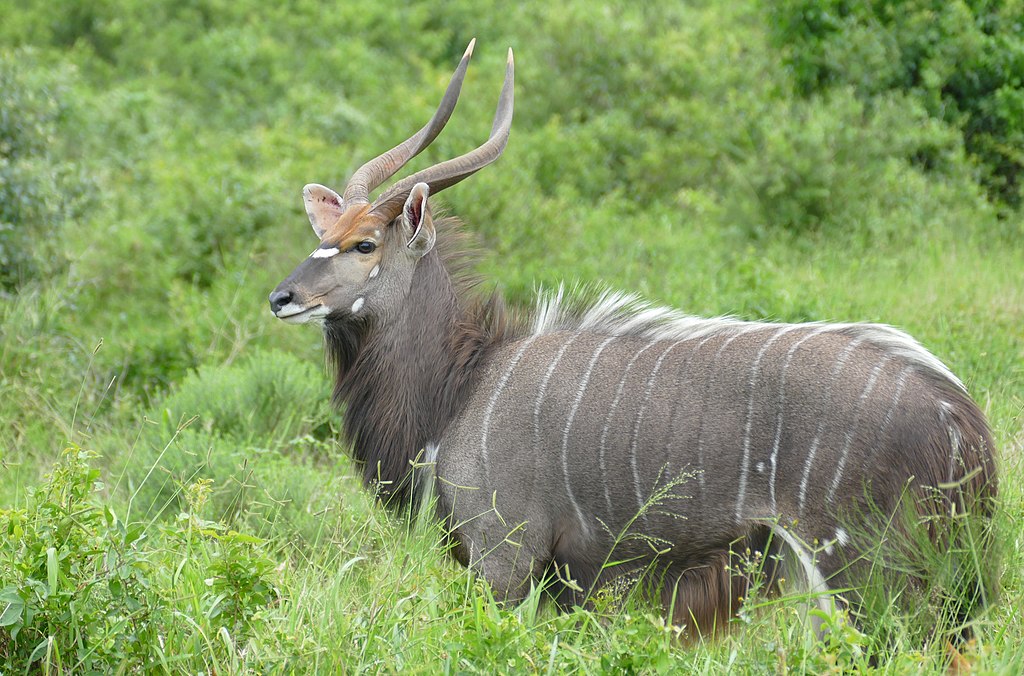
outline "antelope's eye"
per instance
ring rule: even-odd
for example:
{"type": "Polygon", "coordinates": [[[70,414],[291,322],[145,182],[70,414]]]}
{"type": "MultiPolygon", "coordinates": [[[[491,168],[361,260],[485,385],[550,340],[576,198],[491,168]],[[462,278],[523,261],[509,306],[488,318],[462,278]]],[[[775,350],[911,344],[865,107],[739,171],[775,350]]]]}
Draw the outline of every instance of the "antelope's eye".
{"type": "Polygon", "coordinates": [[[362,254],[369,254],[373,252],[376,248],[376,244],[372,241],[367,240],[359,243],[354,247],[356,251],[362,254]]]}

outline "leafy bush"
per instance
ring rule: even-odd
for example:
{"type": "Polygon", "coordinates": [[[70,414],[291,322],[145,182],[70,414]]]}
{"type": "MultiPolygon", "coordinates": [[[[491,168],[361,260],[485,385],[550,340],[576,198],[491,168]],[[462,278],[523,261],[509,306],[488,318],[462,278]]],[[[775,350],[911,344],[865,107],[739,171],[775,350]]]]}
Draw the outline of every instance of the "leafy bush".
{"type": "Polygon", "coordinates": [[[239,363],[226,366],[206,365],[186,377],[177,389],[165,399],[161,408],[166,412],[164,433],[170,435],[181,419],[198,416],[197,427],[221,437],[233,439],[244,443],[260,440],[271,445],[291,439],[310,429],[328,425],[331,413],[327,383],[317,367],[290,354],[273,350],[255,351],[239,363]]]}
{"type": "Polygon", "coordinates": [[[773,229],[801,233],[824,229],[836,237],[862,238],[861,245],[879,244],[915,236],[919,228],[937,217],[922,220],[922,211],[933,205],[950,213],[961,211],[966,214],[983,212],[986,204],[963,167],[959,135],[942,123],[928,117],[915,100],[898,94],[880,95],[870,106],[858,99],[850,88],[836,88],[799,102],[768,106],[748,125],[750,151],[738,156],[723,187],[725,205],[732,222],[746,224],[746,232],[761,235],[773,229]],[[922,163],[926,161],[944,180],[922,181],[922,163]],[[918,196],[925,190],[934,193],[924,208],[910,195],[918,196]]]}
{"type": "Polygon", "coordinates": [[[201,605],[205,617],[214,622],[215,626],[224,626],[238,640],[248,638],[258,623],[255,617],[258,612],[279,598],[278,590],[271,580],[275,564],[262,549],[263,540],[231,530],[221,523],[200,517],[208,501],[212,480],[198,479],[185,488],[184,496],[188,511],[178,515],[176,527],[170,527],[164,530],[169,540],[185,550],[192,550],[194,538],[205,538],[208,557],[200,570],[206,590],[201,597],[201,605]]]}
{"type": "Polygon", "coordinates": [[[39,663],[74,671],[101,671],[120,665],[139,667],[155,663],[159,656],[159,638],[166,620],[166,604],[161,592],[151,586],[152,554],[144,545],[145,532],[141,524],[124,524],[108,506],[102,506],[94,494],[102,488],[98,471],[89,466],[94,454],[71,446],[43,484],[30,492],[25,508],[0,510],[0,578],[5,585],[0,592],[0,652],[8,657],[7,665],[23,671],[39,663]]]}
{"type": "Polygon", "coordinates": [[[210,482],[198,479],[186,488],[183,513],[153,536],[146,522],[121,520],[103,498],[100,471],[92,466],[95,454],[72,445],[42,484],[30,491],[24,508],[0,510],[0,581],[0,655],[4,655],[4,670],[76,673],[103,673],[160,668],[167,672],[174,656],[173,646],[195,641],[193,627],[210,636],[226,631],[231,640],[210,645],[214,661],[230,662],[252,634],[264,627],[266,609],[282,599],[274,580],[276,564],[266,552],[263,540],[228,529],[224,524],[202,518],[210,482]],[[175,628],[175,618],[188,618],[185,636],[175,628]]]}
{"type": "Polygon", "coordinates": [[[176,277],[206,288],[227,266],[227,259],[233,256],[244,257],[260,238],[269,225],[283,220],[286,210],[266,186],[258,183],[267,179],[265,175],[254,176],[244,165],[244,160],[232,158],[225,164],[218,164],[218,160],[205,161],[200,172],[196,166],[161,167],[161,173],[154,180],[158,196],[155,205],[159,217],[145,224],[155,246],[169,253],[176,277]]]}
{"type": "Polygon", "coordinates": [[[0,297],[12,292],[24,281],[52,274],[62,266],[64,253],[60,244],[64,225],[79,216],[89,197],[89,183],[80,174],[79,167],[60,156],[58,140],[67,132],[68,100],[66,89],[72,74],[68,68],[49,69],[39,64],[31,50],[0,51],[0,297]]]}
{"type": "Polygon", "coordinates": [[[979,165],[982,180],[991,195],[1012,207],[1020,206],[1024,197],[1024,75],[1024,4],[1019,0],[903,0],[899,2],[788,0],[766,3],[773,28],[773,40],[782,49],[800,92],[810,94],[836,86],[853,86],[866,101],[889,91],[904,91],[916,98],[930,115],[962,130],[966,147],[979,165]]]}

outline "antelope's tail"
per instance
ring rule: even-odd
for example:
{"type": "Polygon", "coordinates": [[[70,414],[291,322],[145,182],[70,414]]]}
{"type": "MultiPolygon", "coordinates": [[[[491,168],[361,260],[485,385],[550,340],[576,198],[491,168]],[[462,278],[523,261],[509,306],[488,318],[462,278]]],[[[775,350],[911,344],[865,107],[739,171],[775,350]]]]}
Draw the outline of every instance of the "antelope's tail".
{"type": "Polygon", "coordinates": [[[923,495],[923,516],[928,522],[928,535],[939,553],[936,570],[931,571],[935,584],[930,584],[932,597],[940,602],[942,613],[950,624],[954,640],[965,641],[973,635],[972,622],[983,608],[993,603],[997,594],[1001,562],[996,534],[995,514],[998,491],[998,477],[992,433],[981,410],[963,391],[946,392],[938,407],[938,434],[929,439],[930,452],[947,463],[943,475],[933,477],[935,489],[933,496],[923,495]]]}

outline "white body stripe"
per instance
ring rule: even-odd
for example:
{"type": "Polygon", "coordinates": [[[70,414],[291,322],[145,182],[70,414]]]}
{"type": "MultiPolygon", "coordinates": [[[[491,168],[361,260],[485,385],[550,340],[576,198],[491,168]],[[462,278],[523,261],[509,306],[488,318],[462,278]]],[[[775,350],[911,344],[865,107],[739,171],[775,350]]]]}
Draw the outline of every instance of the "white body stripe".
{"type": "MultiPolygon", "coordinates": [[[[623,395],[626,380],[630,371],[637,360],[645,351],[655,345],[658,341],[651,341],[643,346],[632,358],[623,370],[623,374],[620,379],[615,396],[610,406],[601,435],[599,446],[599,465],[603,476],[607,476],[607,468],[605,462],[606,441],[610,426],[611,420],[623,395]]],[[[604,493],[608,510],[609,519],[614,515],[608,486],[609,482],[604,481],[604,493]]]]}
{"type": "Polygon", "coordinates": [[[892,422],[896,410],[908,377],[908,369],[905,368],[898,376],[896,390],[894,393],[892,401],[879,431],[880,434],[884,433],[892,422]]]}
{"type": "Polygon", "coordinates": [[[778,403],[775,432],[772,451],[769,458],[770,472],[769,484],[770,512],[774,515],[777,511],[777,504],[775,487],[776,483],[778,454],[780,446],[785,402],[785,389],[787,370],[798,348],[809,339],[824,332],[826,327],[818,327],[794,343],[787,352],[780,372],[780,384],[777,399],[778,403]]]}
{"type": "MultiPolygon", "coordinates": [[[[586,522],[574,495],[569,477],[568,455],[569,437],[570,431],[581,402],[589,383],[595,365],[600,355],[611,341],[615,340],[615,335],[605,339],[598,347],[592,356],[578,387],[574,401],[571,407],[563,434],[561,452],[561,457],[566,491],[576,511],[582,527],[587,530],[586,522]]],[[[607,476],[602,476],[603,483],[607,483],[607,476]]]]}
{"type": "Polygon", "coordinates": [[[425,444],[421,462],[414,464],[414,487],[415,499],[425,505],[433,497],[434,483],[436,475],[436,464],[439,448],[436,442],[430,441],[425,444]]]}
{"type": "MultiPolygon", "coordinates": [[[[669,431],[669,440],[666,445],[665,454],[665,465],[671,464],[673,442],[676,440],[674,434],[679,415],[679,410],[678,401],[675,401],[671,415],[669,431]]],[[[680,366],[674,383],[675,391],[679,390],[681,379],[686,372],[686,368],[705,343],[706,343],[714,336],[705,336],[692,350],[683,365],[680,366]]]]}
{"type": "Polygon", "coordinates": [[[947,483],[952,484],[954,480],[956,461],[959,454],[960,440],[960,431],[950,418],[953,411],[953,407],[949,402],[943,401],[939,401],[939,414],[940,418],[947,429],[951,447],[949,459],[947,483]]]}
{"type": "Polygon", "coordinates": [[[434,442],[428,442],[425,447],[425,451],[424,462],[427,464],[435,464],[439,450],[438,444],[434,442]]]}
{"type": "MultiPolygon", "coordinates": [[[[547,454],[541,451],[541,438],[540,419],[543,401],[552,375],[568,348],[581,334],[577,333],[569,337],[559,349],[546,370],[540,384],[534,406],[533,415],[533,447],[537,458],[544,458],[547,454]]],[[[569,496],[582,524],[582,513],[570,491],[569,496]]],[[[532,482],[535,487],[540,471],[533,472],[532,482]]],[[[568,476],[566,472],[565,481],[568,487],[568,476]]]]}
{"type": "Polygon", "coordinates": [[[481,441],[481,455],[483,459],[486,479],[490,481],[489,458],[487,449],[491,419],[499,396],[506,386],[513,372],[526,350],[537,336],[532,336],[524,340],[514,355],[488,402],[482,424],[481,441]]]}
{"type": "Polygon", "coordinates": [[[853,422],[847,430],[837,466],[827,496],[827,503],[833,503],[846,464],[849,451],[862,415],[864,405],[874,388],[881,370],[888,361],[889,357],[883,357],[873,369],[864,388],[858,400],[853,422]]]}
{"type": "MultiPolygon", "coordinates": [[[[799,327],[799,325],[789,325],[778,330],[764,343],[758,352],[752,365],[749,381],[750,385],[750,393],[748,399],[746,422],[743,443],[743,453],[740,478],[735,511],[735,516],[737,523],[741,522],[750,465],[750,442],[753,420],[753,413],[755,401],[756,389],[761,361],[768,348],[785,334],[799,327]]],[[[763,471],[763,464],[759,463],[762,469],[758,471],[763,471]]]]}
{"type": "MultiPolygon", "coordinates": [[[[705,411],[710,393],[713,378],[709,377],[704,389],[704,393],[701,402],[701,410],[699,416],[701,420],[701,424],[698,430],[697,446],[698,466],[698,478],[703,496],[705,488],[706,480],[704,469],[704,429],[705,411]]],[[[718,349],[712,359],[712,367],[716,368],[720,358],[724,351],[732,341],[745,333],[761,327],[752,323],[745,331],[735,333],[728,338],[723,343],[718,349]]],[[[717,372],[712,372],[711,377],[717,372]]]]}
{"type": "Polygon", "coordinates": [[[896,410],[903,391],[905,387],[910,367],[905,367],[898,376],[895,391],[890,406],[876,435],[875,442],[870,447],[867,461],[869,465],[876,449],[894,418],[894,414],[896,410]]]}
{"type": "MultiPolygon", "coordinates": [[[[828,417],[827,415],[822,415],[814,438],[807,454],[800,487],[798,501],[798,514],[802,517],[806,499],[806,495],[811,470],[828,417]]],[[[865,338],[857,337],[850,341],[839,354],[830,374],[829,380],[826,384],[823,396],[823,400],[827,406],[829,405],[834,384],[851,353],[865,338]]]]}
{"type": "Polygon", "coordinates": [[[675,347],[689,339],[683,339],[675,342],[668,346],[658,358],[646,383],[644,393],[632,433],[630,449],[630,458],[638,507],[641,511],[643,520],[647,522],[647,513],[643,510],[645,503],[642,493],[636,455],[640,429],[646,406],[653,388],[654,382],[666,357],[675,347]]]}

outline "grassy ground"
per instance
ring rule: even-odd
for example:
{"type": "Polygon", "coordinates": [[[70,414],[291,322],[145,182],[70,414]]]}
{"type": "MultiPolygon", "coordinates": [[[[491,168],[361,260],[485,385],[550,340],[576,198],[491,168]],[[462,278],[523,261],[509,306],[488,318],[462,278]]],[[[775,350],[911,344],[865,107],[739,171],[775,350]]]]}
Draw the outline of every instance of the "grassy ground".
{"type": "MultiPolygon", "coordinates": [[[[575,279],[633,291],[696,314],[733,314],[750,319],[883,321],[911,332],[962,377],[993,425],[1000,453],[1001,599],[982,617],[966,657],[981,673],[1024,671],[1024,541],[1024,219],[1007,181],[1013,172],[977,148],[970,121],[942,99],[985,55],[986,41],[955,20],[968,6],[944,2],[941,40],[912,40],[924,2],[906,2],[903,24],[844,19],[810,43],[805,3],[694,3],[657,9],[652,6],[525,3],[499,11],[480,2],[325,7],[299,1],[286,9],[250,2],[16,4],[0,2],[0,502],[0,672],[152,669],[173,672],[539,671],[940,672],[946,668],[942,642],[915,639],[912,618],[893,614],[859,630],[838,624],[823,647],[810,640],[800,599],[751,596],[728,637],[689,645],[643,600],[599,598],[592,609],[556,614],[537,593],[516,610],[496,607],[486,586],[447,559],[435,524],[394,519],[373,506],[344,453],[316,331],[271,321],[265,295],[314,246],[298,193],[308,181],[340,187],[357,164],[413,132],[428,117],[469,37],[478,37],[476,56],[452,125],[411,169],[463,152],[486,136],[508,45],[517,53],[517,111],[510,147],[501,161],[441,197],[483,244],[478,270],[516,303],[527,304],[535,287],[575,279]],[[922,53],[937,82],[900,79],[895,68],[922,53]]],[[[955,101],[959,112],[1011,106],[1020,83],[994,98],[955,101]]],[[[987,18],[989,28],[1020,8],[1008,1],[987,18]]]]}

